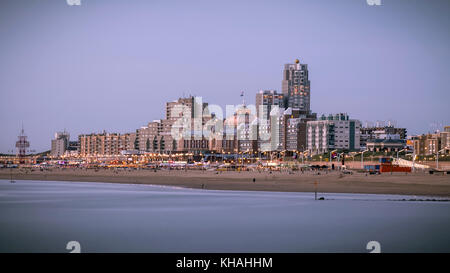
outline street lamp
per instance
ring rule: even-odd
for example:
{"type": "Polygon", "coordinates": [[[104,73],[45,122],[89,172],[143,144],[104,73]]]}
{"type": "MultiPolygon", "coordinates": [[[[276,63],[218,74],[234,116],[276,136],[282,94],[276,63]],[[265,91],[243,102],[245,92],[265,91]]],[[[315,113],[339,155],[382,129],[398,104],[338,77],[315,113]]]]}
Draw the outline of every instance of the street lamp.
{"type": "Polygon", "coordinates": [[[330,161],[329,159],[331,165],[332,159],[332,153],[338,151],[336,150],[332,150],[334,151],[330,151],[330,156],[329,154],[330,161]]]}
{"type": "Polygon", "coordinates": [[[338,161],[340,161],[341,155],[345,155],[345,152],[341,152],[343,153],[338,153],[338,161]]]}
{"type": "Polygon", "coordinates": [[[364,150],[366,151],[362,151],[361,154],[361,169],[364,169],[364,162],[363,164],[364,157],[364,153],[370,150],[364,150]]]}
{"type": "Polygon", "coordinates": [[[439,153],[443,151],[445,151],[445,149],[440,149],[442,150],[437,151],[436,156],[436,169],[438,169],[438,163],[439,153]]]}
{"type": "Polygon", "coordinates": [[[352,162],[354,162],[354,159],[355,155],[359,154],[356,152],[350,152],[349,155],[350,156],[352,157],[352,162]]]}
{"type": "Polygon", "coordinates": [[[304,164],[304,157],[308,155],[310,153],[308,151],[304,151],[303,153],[302,151],[302,164],[304,164]]]}
{"type": "Polygon", "coordinates": [[[399,159],[399,153],[403,151],[407,151],[409,149],[403,149],[399,151],[397,151],[397,163],[399,159]]]}

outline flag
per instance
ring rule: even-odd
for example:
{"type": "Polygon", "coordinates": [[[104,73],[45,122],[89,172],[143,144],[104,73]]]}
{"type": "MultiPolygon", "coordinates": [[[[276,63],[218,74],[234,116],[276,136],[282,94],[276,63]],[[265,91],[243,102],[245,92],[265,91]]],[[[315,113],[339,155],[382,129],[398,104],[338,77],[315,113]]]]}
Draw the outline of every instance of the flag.
{"type": "Polygon", "coordinates": [[[337,157],[337,153],[336,152],[332,152],[331,156],[332,158],[333,159],[337,157]]]}

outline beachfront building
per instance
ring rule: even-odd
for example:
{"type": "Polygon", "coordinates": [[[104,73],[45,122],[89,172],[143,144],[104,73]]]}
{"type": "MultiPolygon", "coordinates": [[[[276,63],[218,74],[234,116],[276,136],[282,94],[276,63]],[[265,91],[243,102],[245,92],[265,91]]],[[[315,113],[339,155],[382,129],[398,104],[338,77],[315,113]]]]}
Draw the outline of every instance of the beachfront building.
{"type": "Polygon", "coordinates": [[[201,153],[210,149],[209,140],[204,135],[203,128],[207,122],[214,117],[208,111],[208,104],[202,102],[201,98],[191,96],[184,98],[180,98],[176,101],[166,102],[165,119],[155,120],[137,130],[137,137],[136,146],[139,151],[143,153],[162,153],[169,154],[174,152],[195,153],[201,153]]]}
{"type": "MultiPolygon", "coordinates": [[[[368,142],[374,143],[374,140],[401,140],[405,141],[407,136],[407,132],[406,128],[399,128],[389,125],[390,126],[362,127],[360,129],[360,145],[362,149],[366,148],[368,142]]],[[[382,142],[376,141],[380,143],[382,142]]]]}
{"type": "Polygon", "coordinates": [[[275,90],[260,90],[256,95],[256,100],[255,98],[256,105],[257,117],[263,119],[270,120],[270,114],[275,105],[279,107],[279,109],[285,109],[285,98],[286,98],[284,94],[280,94],[275,90]]]}
{"type": "Polygon", "coordinates": [[[427,134],[425,135],[421,135],[413,137],[414,147],[414,151],[416,155],[432,155],[436,154],[437,151],[439,151],[440,145],[440,139],[439,134],[427,134]]]}
{"type": "Polygon", "coordinates": [[[284,109],[276,107],[272,109],[269,116],[269,119],[258,119],[254,121],[257,127],[257,137],[258,135],[257,144],[257,150],[261,152],[269,152],[281,150],[280,145],[280,136],[282,133],[280,126],[284,121],[283,117],[284,109]]]}
{"type": "Polygon", "coordinates": [[[290,151],[294,152],[299,151],[305,151],[307,148],[307,122],[317,120],[317,114],[311,112],[310,101],[310,85],[308,68],[307,64],[303,64],[298,59],[292,64],[285,64],[283,72],[282,86],[283,102],[283,106],[287,108],[281,110],[278,121],[279,139],[277,150],[280,151],[290,151]]]}
{"type": "Polygon", "coordinates": [[[445,149],[445,154],[450,154],[450,126],[446,126],[445,128],[444,126],[444,131],[440,133],[441,139],[441,148],[444,149],[445,149]]]}
{"type": "Polygon", "coordinates": [[[174,121],[166,119],[164,120],[156,120],[149,122],[147,126],[144,126],[137,130],[136,135],[137,135],[136,148],[140,151],[144,153],[146,152],[151,153],[164,153],[178,150],[177,149],[177,141],[174,140],[171,134],[171,127],[174,121]]]}
{"type": "Polygon", "coordinates": [[[339,114],[326,116],[322,115],[320,119],[316,121],[307,121],[307,150],[312,154],[320,154],[328,152],[332,150],[345,151],[356,151],[360,149],[360,120],[349,119],[349,115],[342,113],[339,114]]]}
{"type": "Polygon", "coordinates": [[[284,111],[287,97],[283,94],[278,93],[276,90],[260,90],[256,95],[256,102],[257,120],[253,122],[257,122],[258,133],[257,150],[262,152],[273,151],[277,151],[279,148],[279,123],[284,121],[281,118],[284,111]]]}
{"type": "Polygon", "coordinates": [[[390,138],[388,139],[372,139],[367,141],[366,144],[366,149],[369,151],[378,152],[385,151],[389,152],[398,151],[402,150],[406,145],[406,141],[402,139],[396,138],[390,138]]]}
{"type": "Polygon", "coordinates": [[[68,147],[66,151],[65,150],[65,155],[70,156],[78,156],[79,154],[79,142],[77,141],[69,141],[68,147]]]}
{"type": "Polygon", "coordinates": [[[279,122],[279,140],[278,151],[305,151],[307,147],[307,125],[306,127],[308,121],[313,121],[317,119],[316,113],[308,114],[303,111],[299,109],[288,107],[283,113],[280,117],[279,122]]]}
{"type": "Polygon", "coordinates": [[[238,147],[238,152],[251,153],[258,151],[258,140],[257,142],[258,135],[258,120],[256,117],[252,116],[248,108],[245,107],[237,111],[237,121],[239,121],[236,126],[236,133],[235,138],[237,139],[238,147]]]}
{"type": "Polygon", "coordinates": [[[285,150],[290,151],[304,151],[306,148],[306,128],[307,120],[300,118],[290,118],[286,120],[285,137],[285,150]]]}
{"type": "Polygon", "coordinates": [[[137,130],[137,137],[136,146],[141,153],[190,153],[196,155],[208,153],[222,153],[226,154],[245,153],[256,153],[258,150],[258,120],[256,116],[256,112],[252,112],[251,109],[244,104],[237,107],[233,115],[225,119],[220,119],[213,114],[209,112],[208,104],[201,101],[196,98],[189,97],[166,103],[166,118],[161,120],[156,120],[137,130]],[[186,125],[189,125],[186,130],[186,125]]]}
{"type": "Polygon", "coordinates": [[[253,153],[258,151],[258,119],[246,105],[240,105],[232,116],[230,116],[223,120],[223,134],[220,136],[217,135],[213,138],[211,138],[211,150],[218,153],[230,154],[239,153],[253,153]]]}
{"type": "Polygon", "coordinates": [[[64,155],[67,150],[68,150],[70,141],[70,135],[68,132],[64,131],[63,132],[59,132],[55,133],[55,137],[51,141],[51,150],[50,155],[56,157],[58,157],[64,155]]]}
{"type": "Polygon", "coordinates": [[[446,126],[443,132],[437,132],[433,134],[426,134],[412,137],[414,150],[415,154],[422,156],[435,155],[439,152],[440,155],[445,154],[450,154],[450,126],[446,126]]]}
{"type": "Polygon", "coordinates": [[[81,134],[78,138],[80,152],[78,153],[82,156],[97,155],[119,155],[122,151],[127,150],[134,150],[135,146],[136,134],[134,133],[127,133],[123,134],[117,133],[108,133],[104,131],[103,133],[81,134]]]}
{"type": "Polygon", "coordinates": [[[305,112],[306,114],[310,114],[310,84],[308,72],[307,64],[303,64],[297,59],[294,64],[285,64],[283,72],[282,89],[282,93],[287,99],[287,105],[284,106],[293,108],[298,109],[305,112]]]}

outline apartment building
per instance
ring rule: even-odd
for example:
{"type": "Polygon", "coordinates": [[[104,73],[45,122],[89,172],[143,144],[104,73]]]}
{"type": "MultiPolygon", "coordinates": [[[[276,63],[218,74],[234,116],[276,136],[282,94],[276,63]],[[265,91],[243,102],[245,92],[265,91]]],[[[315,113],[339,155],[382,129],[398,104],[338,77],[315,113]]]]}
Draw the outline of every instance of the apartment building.
{"type": "Polygon", "coordinates": [[[383,142],[379,140],[406,140],[407,132],[406,128],[399,128],[392,126],[384,126],[380,127],[360,127],[360,146],[363,148],[367,147],[367,142],[375,143],[379,142],[379,143],[383,142]]]}
{"type": "Polygon", "coordinates": [[[64,155],[67,150],[68,150],[69,146],[70,138],[70,134],[65,131],[61,132],[59,132],[55,133],[55,137],[51,141],[51,156],[58,157],[64,155]]]}
{"type": "Polygon", "coordinates": [[[97,133],[79,135],[78,139],[80,152],[78,153],[82,156],[91,155],[119,155],[123,151],[130,150],[134,150],[135,148],[136,133],[127,133],[123,134],[117,133],[110,133],[105,132],[97,134],[97,133]]]}
{"type": "Polygon", "coordinates": [[[318,121],[307,121],[307,149],[313,154],[319,154],[328,152],[332,150],[345,151],[356,151],[360,149],[360,120],[349,119],[348,115],[344,113],[326,116],[322,115],[318,121]]]}
{"type": "Polygon", "coordinates": [[[282,88],[282,92],[287,98],[287,103],[286,107],[296,108],[306,113],[310,113],[310,84],[308,72],[308,68],[307,64],[303,64],[296,58],[295,63],[291,64],[285,64],[283,72],[282,88]]]}
{"type": "Polygon", "coordinates": [[[256,105],[257,117],[263,119],[270,120],[270,114],[275,105],[279,107],[279,108],[284,110],[285,106],[285,98],[286,98],[284,94],[280,94],[275,90],[260,90],[256,95],[256,100],[255,98],[256,105]]]}
{"type": "Polygon", "coordinates": [[[201,98],[191,96],[184,98],[179,98],[178,100],[166,103],[165,119],[155,120],[142,127],[137,130],[137,147],[140,152],[160,153],[187,152],[200,153],[210,148],[208,141],[204,136],[203,128],[207,122],[214,117],[208,113],[208,104],[202,102],[201,98]]]}
{"type": "Polygon", "coordinates": [[[414,150],[415,154],[418,155],[425,156],[430,155],[434,155],[439,152],[439,154],[450,154],[450,126],[446,126],[443,132],[437,132],[433,134],[426,134],[412,137],[414,150]]]}

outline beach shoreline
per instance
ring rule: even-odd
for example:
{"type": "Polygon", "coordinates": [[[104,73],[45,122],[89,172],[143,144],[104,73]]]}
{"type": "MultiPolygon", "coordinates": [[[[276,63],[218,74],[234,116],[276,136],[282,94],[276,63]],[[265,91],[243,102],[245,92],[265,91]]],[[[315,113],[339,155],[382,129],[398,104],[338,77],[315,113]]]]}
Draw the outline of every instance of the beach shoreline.
{"type": "Polygon", "coordinates": [[[100,182],[130,184],[140,184],[172,186],[197,189],[224,190],[256,191],[293,192],[312,192],[335,193],[384,194],[432,196],[441,197],[450,197],[450,175],[441,174],[413,173],[385,173],[378,175],[367,175],[363,173],[343,174],[338,171],[330,171],[282,172],[276,171],[272,172],[266,171],[232,171],[226,172],[191,170],[160,170],[156,172],[152,170],[126,170],[60,169],[42,170],[0,169],[0,179],[7,180],[11,179],[16,180],[70,181],[77,182],[100,182]]]}

